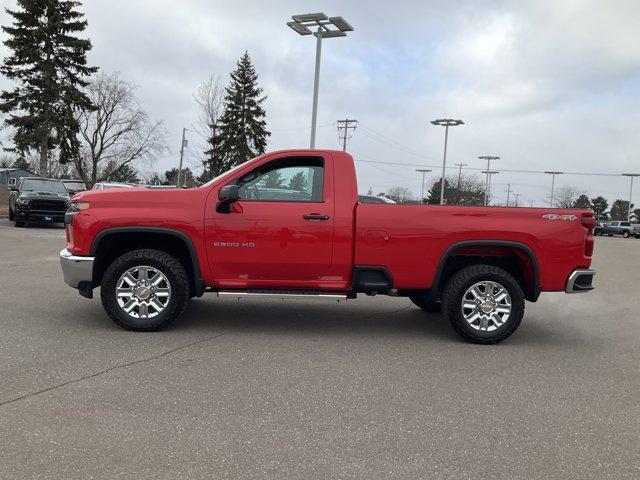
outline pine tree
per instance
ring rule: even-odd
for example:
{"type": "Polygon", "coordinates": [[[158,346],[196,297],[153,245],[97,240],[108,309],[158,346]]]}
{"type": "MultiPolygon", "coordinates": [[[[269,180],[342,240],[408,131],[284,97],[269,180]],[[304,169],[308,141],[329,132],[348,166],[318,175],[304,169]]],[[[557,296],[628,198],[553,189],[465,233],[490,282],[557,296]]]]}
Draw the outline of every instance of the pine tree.
{"type": "Polygon", "coordinates": [[[8,37],[4,43],[12,52],[0,67],[0,72],[18,84],[13,90],[3,91],[0,97],[0,111],[9,113],[6,123],[14,128],[13,140],[14,146],[11,150],[23,154],[32,150],[38,150],[40,158],[40,175],[47,175],[50,150],[58,149],[60,163],[68,163],[79,150],[78,135],[79,127],[73,111],[77,108],[92,109],[91,101],[80,89],[87,85],[84,78],[98,70],[87,65],[86,54],[91,48],[91,41],[72,36],[86,29],[87,23],[76,9],[82,4],[73,0],[17,0],[18,10],[5,10],[13,19],[13,26],[2,27],[8,37]]]}
{"type": "Polygon", "coordinates": [[[266,129],[265,112],[261,105],[267,97],[262,95],[263,90],[257,85],[258,76],[247,52],[246,52],[237,63],[237,69],[230,74],[231,80],[229,85],[226,89],[224,112],[220,120],[221,148],[226,159],[227,168],[237,165],[265,152],[268,138],[271,133],[266,129]]]}
{"type": "Polygon", "coordinates": [[[208,125],[210,132],[210,134],[206,140],[208,148],[207,150],[203,152],[205,156],[204,165],[204,170],[199,180],[205,182],[225,172],[231,168],[228,156],[224,154],[222,137],[219,125],[215,122],[208,125]]]}

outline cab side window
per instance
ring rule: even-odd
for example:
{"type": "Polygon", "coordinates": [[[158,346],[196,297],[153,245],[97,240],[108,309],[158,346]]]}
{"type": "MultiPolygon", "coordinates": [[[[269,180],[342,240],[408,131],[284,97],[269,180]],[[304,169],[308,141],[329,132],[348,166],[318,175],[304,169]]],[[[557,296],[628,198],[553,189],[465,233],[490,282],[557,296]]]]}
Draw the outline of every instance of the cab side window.
{"type": "Polygon", "coordinates": [[[323,202],[324,168],[322,159],[313,157],[303,158],[293,158],[279,159],[261,166],[238,179],[236,183],[239,187],[239,195],[241,200],[256,201],[285,202],[323,202]]]}

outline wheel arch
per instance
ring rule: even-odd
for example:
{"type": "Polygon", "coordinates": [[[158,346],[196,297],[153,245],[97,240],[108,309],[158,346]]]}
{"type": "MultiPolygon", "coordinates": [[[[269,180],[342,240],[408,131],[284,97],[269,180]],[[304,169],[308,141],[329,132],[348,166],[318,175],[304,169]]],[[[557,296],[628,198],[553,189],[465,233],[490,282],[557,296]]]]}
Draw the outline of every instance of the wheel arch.
{"type": "MultiPolygon", "coordinates": [[[[447,277],[446,267],[448,266],[450,260],[455,257],[455,252],[459,250],[478,248],[483,249],[489,249],[493,247],[508,248],[512,249],[516,252],[521,252],[522,257],[518,256],[518,261],[525,257],[531,265],[531,279],[525,278],[522,286],[527,300],[534,302],[538,299],[541,291],[540,278],[540,267],[536,254],[530,246],[521,242],[497,240],[472,240],[470,241],[462,241],[451,244],[443,253],[437,265],[433,283],[430,289],[431,298],[436,298],[446,283],[447,277]]],[[[485,257],[477,254],[471,254],[470,257],[485,257]]],[[[522,272],[526,278],[526,272],[522,272]]]]}
{"type": "Polygon", "coordinates": [[[102,276],[110,261],[121,254],[139,248],[155,248],[177,256],[182,262],[187,270],[193,293],[199,297],[204,293],[205,283],[201,275],[197,252],[191,238],[183,231],[168,228],[136,226],[134,227],[113,227],[102,230],[95,236],[92,242],[89,255],[95,257],[93,277],[93,286],[99,285],[102,276]],[[115,247],[110,250],[103,246],[115,247]]]}

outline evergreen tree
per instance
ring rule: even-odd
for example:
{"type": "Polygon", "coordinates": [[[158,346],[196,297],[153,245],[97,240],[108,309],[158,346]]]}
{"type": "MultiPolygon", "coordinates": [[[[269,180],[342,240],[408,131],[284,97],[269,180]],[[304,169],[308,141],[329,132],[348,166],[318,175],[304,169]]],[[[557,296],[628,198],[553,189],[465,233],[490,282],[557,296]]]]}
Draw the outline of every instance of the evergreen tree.
{"type": "Polygon", "coordinates": [[[220,119],[221,150],[224,154],[227,169],[265,152],[268,138],[271,133],[266,129],[265,112],[261,105],[267,97],[261,95],[263,91],[257,84],[258,76],[247,51],[237,63],[237,69],[231,73],[231,80],[229,86],[225,88],[224,112],[220,119]]]}
{"type": "Polygon", "coordinates": [[[87,23],[76,9],[82,4],[74,0],[17,0],[18,10],[5,10],[13,19],[13,26],[2,27],[8,38],[3,43],[12,51],[0,68],[0,72],[18,84],[13,90],[3,91],[0,97],[0,112],[9,113],[6,123],[14,128],[12,150],[22,154],[36,149],[40,154],[40,175],[47,175],[50,150],[58,149],[60,163],[67,163],[78,153],[79,145],[77,137],[79,127],[73,113],[76,108],[91,109],[91,102],[80,89],[88,84],[83,78],[97,71],[97,67],[87,66],[86,53],[92,48],[89,40],[78,38],[74,35],[85,30],[87,23]]]}
{"type": "Polygon", "coordinates": [[[307,179],[303,171],[299,171],[289,180],[289,184],[288,188],[292,190],[299,191],[306,191],[308,186],[307,179]]]}
{"type": "Polygon", "coordinates": [[[19,169],[27,171],[31,171],[31,166],[27,160],[24,157],[20,156],[13,162],[12,167],[13,168],[19,169]]]}
{"type": "Polygon", "coordinates": [[[211,134],[206,139],[208,149],[203,152],[205,156],[204,165],[204,170],[199,180],[205,182],[225,172],[231,168],[229,156],[224,154],[224,150],[220,128],[217,121],[208,125],[211,134]]]}
{"type": "Polygon", "coordinates": [[[609,206],[607,201],[603,196],[591,197],[591,207],[595,214],[598,219],[605,217],[605,213],[609,206]]]}
{"type": "MultiPolygon", "coordinates": [[[[625,200],[618,199],[613,202],[609,214],[611,220],[626,221],[628,217],[629,207],[629,201],[625,200]]],[[[631,206],[632,212],[634,207],[632,203],[631,206]]]]}
{"type": "Polygon", "coordinates": [[[581,194],[575,201],[572,207],[572,208],[587,209],[591,209],[592,207],[591,201],[587,195],[583,194],[581,194]]]}

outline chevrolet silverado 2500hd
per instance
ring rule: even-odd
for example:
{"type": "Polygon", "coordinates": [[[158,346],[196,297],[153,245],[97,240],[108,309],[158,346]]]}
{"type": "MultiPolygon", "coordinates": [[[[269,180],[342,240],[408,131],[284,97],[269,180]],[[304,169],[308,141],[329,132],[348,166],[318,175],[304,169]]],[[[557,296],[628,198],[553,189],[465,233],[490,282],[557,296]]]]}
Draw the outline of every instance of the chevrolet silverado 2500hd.
{"type": "Polygon", "coordinates": [[[367,204],[359,202],[353,158],[345,152],[322,150],[290,150],[266,154],[238,166],[197,189],[156,189],[152,187],[82,192],[74,197],[65,218],[68,245],[60,254],[64,280],[88,299],[99,285],[102,304],[110,317],[119,325],[130,330],[156,330],[164,327],[181,314],[190,299],[211,291],[218,295],[340,299],[355,298],[358,294],[408,296],[416,306],[428,311],[440,310],[465,340],[478,343],[495,343],[508,337],[522,321],[525,300],[535,302],[542,291],[573,293],[591,291],[594,272],[590,267],[594,243],[592,232],[595,223],[592,211],[536,208],[473,207],[429,205],[367,204]]]}

